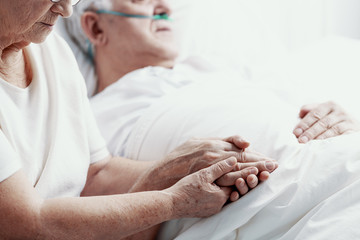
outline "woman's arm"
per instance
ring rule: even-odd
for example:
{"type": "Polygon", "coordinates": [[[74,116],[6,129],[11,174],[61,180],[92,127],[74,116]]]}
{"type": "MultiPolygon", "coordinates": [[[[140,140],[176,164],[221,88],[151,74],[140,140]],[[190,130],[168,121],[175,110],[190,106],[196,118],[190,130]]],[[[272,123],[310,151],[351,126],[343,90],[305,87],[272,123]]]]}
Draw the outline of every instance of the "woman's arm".
{"type": "Polygon", "coordinates": [[[0,232],[0,239],[65,239],[69,240],[76,239],[119,239],[143,230],[167,220],[184,217],[202,217],[211,215],[219,211],[228,199],[231,189],[218,187],[214,184],[215,180],[233,169],[236,163],[235,159],[231,158],[226,161],[222,161],[210,167],[188,176],[169,189],[158,191],[143,192],[128,194],[95,197],[67,198],[61,198],[45,200],[40,197],[29,183],[24,174],[20,171],[0,183],[0,232]]]}
{"type": "Polygon", "coordinates": [[[146,192],[131,194],[116,195],[104,197],[70,198],[64,198],[44,200],[40,198],[32,186],[30,186],[25,176],[22,172],[18,172],[0,184],[0,222],[1,226],[0,235],[0,239],[116,239],[126,236],[147,228],[153,225],[172,218],[173,216],[172,198],[165,192],[146,192]]]}
{"type": "Polygon", "coordinates": [[[269,161],[273,162],[274,160],[250,150],[244,151],[250,144],[237,135],[223,139],[218,138],[198,139],[191,139],[175,149],[162,160],[154,162],[137,161],[121,158],[109,158],[91,165],[88,172],[87,182],[82,194],[84,196],[103,195],[133,192],[156,190],[161,190],[170,187],[185,176],[212,165],[220,161],[230,157],[235,157],[239,163],[247,163],[246,167],[257,167],[260,173],[270,170],[265,167],[265,162],[269,161]]]}
{"type": "Polygon", "coordinates": [[[88,173],[87,182],[81,196],[107,195],[120,193],[156,190],[161,190],[170,187],[183,177],[208,166],[232,156],[236,157],[238,161],[242,161],[241,154],[244,148],[248,147],[250,144],[237,135],[226,139],[213,138],[205,139],[192,139],[183,144],[175,149],[163,159],[155,162],[140,161],[136,161],[118,157],[110,157],[106,159],[90,165],[88,173]]]}
{"type": "Polygon", "coordinates": [[[155,163],[152,161],[138,161],[130,160],[125,158],[117,157],[108,157],[108,158],[98,162],[90,165],[88,172],[87,181],[81,195],[84,196],[94,196],[103,195],[118,194],[127,193],[140,176],[150,168],[155,163]]]}

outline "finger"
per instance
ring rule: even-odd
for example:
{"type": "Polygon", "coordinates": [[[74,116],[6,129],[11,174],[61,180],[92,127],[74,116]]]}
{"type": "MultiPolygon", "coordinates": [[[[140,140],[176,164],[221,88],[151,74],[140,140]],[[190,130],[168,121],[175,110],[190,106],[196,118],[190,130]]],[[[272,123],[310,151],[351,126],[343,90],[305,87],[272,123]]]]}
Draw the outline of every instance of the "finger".
{"type": "Polygon", "coordinates": [[[293,132],[294,133],[296,137],[298,137],[309,128],[318,121],[327,115],[332,111],[331,107],[330,107],[326,105],[322,105],[311,111],[305,116],[304,117],[295,128],[293,132]]]}
{"type": "Polygon", "coordinates": [[[231,151],[238,152],[242,151],[242,148],[240,148],[233,143],[226,141],[222,139],[213,139],[209,141],[208,142],[208,148],[206,149],[212,150],[217,149],[227,151],[231,151]]]}
{"type": "Polygon", "coordinates": [[[272,172],[278,167],[278,163],[275,161],[262,161],[260,162],[240,163],[237,164],[234,169],[237,171],[238,171],[242,170],[246,168],[253,167],[257,168],[259,171],[260,172],[265,171],[272,172]]]}
{"type": "MultiPolygon", "coordinates": [[[[192,145],[196,146],[197,144],[198,148],[200,148],[204,150],[208,150],[212,151],[217,150],[221,150],[231,146],[231,144],[219,138],[193,138],[189,141],[191,141],[195,143],[192,145]]],[[[235,147],[234,149],[236,149],[235,147]]]]}
{"type": "Polygon", "coordinates": [[[239,171],[231,172],[224,175],[220,178],[216,180],[216,184],[220,186],[233,186],[238,178],[241,178],[246,179],[247,177],[248,176],[252,174],[257,175],[259,171],[258,170],[258,169],[254,167],[250,167],[239,171]]]}
{"type": "MultiPolygon", "coordinates": [[[[236,179],[241,178],[246,179],[250,174],[258,175],[259,172],[271,172],[275,170],[278,166],[278,162],[269,161],[265,161],[267,162],[262,162],[246,163],[247,164],[240,163],[236,164],[241,166],[239,167],[240,166],[235,167],[235,171],[226,174],[217,180],[216,183],[220,186],[229,186],[233,185],[236,180],[236,179]]],[[[265,175],[264,178],[266,178],[267,179],[265,175]]]]}
{"type": "Polygon", "coordinates": [[[248,176],[246,180],[248,187],[252,189],[253,188],[255,188],[258,184],[258,179],[256,175],[252,174],[248,176]]]}
{"type": "Polygon", "coordinates": [[[315,103],[311,104],[309,104],[302,106],[299,113],[299,117],[302,118],[306,115],[311,111],[318,107],[321,104],[315,103]]]}
{"type": "Polygon", "coordinates": [[[241,195],[245,195],[248,191],[249,190],[247,184],[246,184],[244,179],[240,178],[236,180],[235,185],[238,190],[240,194],[241,195]]]}
{"type": "Polygon", "coordinates": [[[208,182],[213,182],[225,174],[231,172],[234,168],[236,164],[236,158],[232,157],[225,160],[219,162],[209,167],[202,170],[200,171],[204,173],[205,173],[207,178],[208,182]]]}
{"type": "Polygon", "coordinates": [[[229,149],[228,151],[224,151],[220,154],[218,155],[222,155],[224,158],[225,159],[231,157],[235,157],[237,160],[237,162],[240,162],[244,161],[244,157],[243,153],[244,149],[240,149],[235,146],[233,146],[237,149],[229,149]]]}
{"type": "Polygon", "coordinates": [[[264,155],[251,149],[238,149],[237,151],[233,151],[223,152],[224,156],[230,157],[233,156],[237,158],[238,162],[247,162],[266,161],[275,161],[275,160],[264,155]]]}
{"type": "Polygon", "coordinates": [[[267,171],[263,171],[259,173],[258,178],[260,181],[264,181],[268,180],[268,179],[270,175],[271,174],[267,171]]]}
{"type": "Polygon", "coordinates": [[[243,138],[237,135],[233,136],[232,136],[224,139],[224,141],[228,142],[233,144],[239,148],[245,148],[249,147],[250,143],[243,138]]]}
{"type": "Polygon", "coordinates": [[[321,119],[315,123],[302,134],[299,137],[299,142],[301,143],[305,143],[316,138],[321,135],[325,132],[330,129],[335,125],[339,123],[344,121],[344,115],[340,115],[334,112],[331,112],[331,113],[321,119]]]}
{"type": "Polygon", "coordinates": [[[245,149],[240,149],[235,146],[233,146],[237,149],[228,149],[228,151],[224,151],[222,152],[222,156],[223,156],[225,160],[225,158],[234,157],[236,158],[238,162],[242,162],[245,161],[243,153],[245,149]]]}
{"type": "Polygon", "coordinates": [[[239,193],[237,191],[233,191],[230,195],[229,201],[230,200],[232,202],[233,202],[237,201],[240,197],[239,193]]]}
{"type": "Polygon", "coordinates": [[[349,126],[347,122],[343,121],[333,126],[329,129],[328,129],[316,138],[319,139],[324,139],[341,135],[348,131],[349,130],[349,126]]]}
{"type": "Polygon", "coordinates": [[[275,161],[275,160],[264,155],[260,153],[256,152],[252,150],[247,149],[240,153],[240,158],[239,156],[238,161],[242,163],[255,162],[273,161],[275,161]]]}
{"type": "Polygon", "coordinates": [[[223,150],[223,151],[228,152],[232,152],[239,153],[243,151],[243,148],[239,148],[235,145],[231,143],[222,141],[221,146],[223,150]]]}

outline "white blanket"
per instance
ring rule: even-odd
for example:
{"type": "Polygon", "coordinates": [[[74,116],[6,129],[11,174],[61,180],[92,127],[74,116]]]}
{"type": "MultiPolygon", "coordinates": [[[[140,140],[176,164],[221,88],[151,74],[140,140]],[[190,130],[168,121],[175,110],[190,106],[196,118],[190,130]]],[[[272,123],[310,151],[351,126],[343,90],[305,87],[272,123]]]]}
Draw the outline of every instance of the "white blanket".
{"type": "Polygon", "coordinates": [[[326,239],[330,239],[335,236],[341,239],[353,239],[360,236],[360,229],[356,226],[360,219],[360,185],[358,172],[360,168],[360,134],[353,134],[321,141],[313,141],[305,145],[299,145],[292,134],[292,130],[297,121],[298,108],[286,103],[278,92],[258,86],[231,81],[217,79],[216,81],[202,81],[181,89],[170,96],[166,96],[150,107],[137,122],[130,135],[126,150],[126,157],[142,160],[159,159],[174,148],[191,137],[226,136],[238,134],[248,139],[252,144],[252,148],[278,160],[280,165],[267,182],[263,183],[237,202],[228,205],[218,214],[206,219],[184,219],[171,221],[165,224],[158,239],[326,239]]]}

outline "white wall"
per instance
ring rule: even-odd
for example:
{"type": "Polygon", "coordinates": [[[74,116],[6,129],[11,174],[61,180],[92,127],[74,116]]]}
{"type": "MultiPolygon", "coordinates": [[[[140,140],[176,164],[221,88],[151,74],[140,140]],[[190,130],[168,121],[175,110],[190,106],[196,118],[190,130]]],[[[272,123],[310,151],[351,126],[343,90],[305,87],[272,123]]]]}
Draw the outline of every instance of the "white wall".
{"type": "Polygon", "coordinates": [[[246,59],[246,61],[255,62],[264,57],[296,51],[311,44],[324,37],[334,35],[360,39],[360,0],[169,0],[175,9],[174,16],[180,29],[178,37],[181,41],[186,52],[211,52],[228,54],[237,53],[246,59]]]}
{"type": "Polygon", "coordinates": [[[332,34],[349,37],[353,38],[360,39],[360,0],[327,0],[325,5],[326,9],[326,18],[325,27],[327,32],[332,34]]]}
{"type": "MultiPolygon", "coordinates": [[[[259,0],[263,6],[262,12],[266,17],[270,19],[272,18],[271,14],[274,13],[279,15],[279,26],[280,30],[279,35],[283,40],[285,45],[290,49],[298,48],[324,36],[334,35],[360,39],[360,0],[259,0]],[[267,9],[271,9],[271,13],[266,13],[267,9]]],[[[273,28],[276,26],[269,26],[273,28]]]]}

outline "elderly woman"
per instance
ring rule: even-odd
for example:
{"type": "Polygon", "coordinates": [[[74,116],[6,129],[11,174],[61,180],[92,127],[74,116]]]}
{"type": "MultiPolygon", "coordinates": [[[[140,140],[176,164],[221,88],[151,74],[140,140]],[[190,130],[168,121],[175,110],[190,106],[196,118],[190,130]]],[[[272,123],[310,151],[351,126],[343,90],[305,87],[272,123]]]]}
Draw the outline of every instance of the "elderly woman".
{"type": "Polygon", "coordinates": [[[235,200],[240,196],[229,187],[236,183],[240,192],[245,193],[248,187],[255,187],[259,178],[264,181],[268,176],[268,172],[276,168],[276,163],[255,153],[250,151],[245,155],[240,153],[248,146],[247,142],[238,137],[224,139],[192,140],[175,150],[162,161],[144,163],[111,157],[98,130],[90,110],[83,81],[72,53],[62,39],[51,33],[58,18],[70,16],[77,0],[1,0],[0,5],[0,200],[0,239],[118,239],[136,233],[167,220],[182,217],[204,217],[218,212],[232,194],[231,200],[235,200]],[[236,164],[235,158],[230,156],[235,156],[240,160],[250,162],[236,164]],[[222,183],[221,188],[213,183],[220,178],[222,183]],[[146,192],[138,191],[153,190],[146,192]]]}

